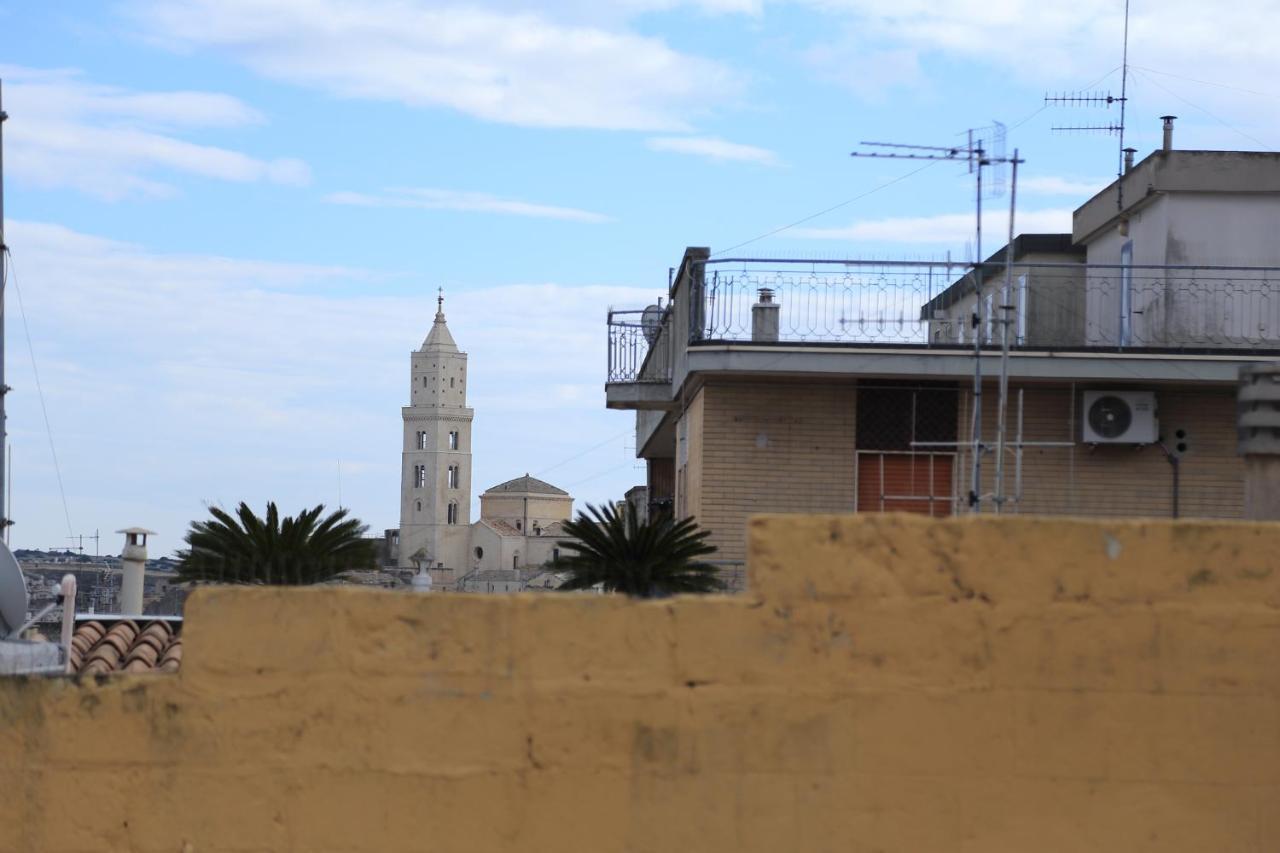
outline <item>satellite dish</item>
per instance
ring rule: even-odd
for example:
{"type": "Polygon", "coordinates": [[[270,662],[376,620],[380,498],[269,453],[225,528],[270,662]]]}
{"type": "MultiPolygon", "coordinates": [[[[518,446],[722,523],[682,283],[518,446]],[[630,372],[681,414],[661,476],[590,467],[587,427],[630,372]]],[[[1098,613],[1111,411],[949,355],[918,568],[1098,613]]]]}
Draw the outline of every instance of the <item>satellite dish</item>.
{"type": "Polygon", "coordinates": [[[1129,402],[1118,396],[1104,395],[1095,400],[1087,412],[1087,417],[1090,428],[1100,437],[1111,439],[1119,438],[1129,430],[1133,421],[1133,411],[1129,402]]]}
{"type": "Polygon", "coordinates": [[[24,624],[27,618],[28,596],[25,579],[17,561],[8,547],[0,542],[0,639],[6,638],[24,624]]]}
{"type": "Polygon", "coordinates": [[[652,344],[658,336],[660,332],[664,310],[660,305],[649,305],[642,313],[641,323],[644,334],[649,343],[652,344]]]}

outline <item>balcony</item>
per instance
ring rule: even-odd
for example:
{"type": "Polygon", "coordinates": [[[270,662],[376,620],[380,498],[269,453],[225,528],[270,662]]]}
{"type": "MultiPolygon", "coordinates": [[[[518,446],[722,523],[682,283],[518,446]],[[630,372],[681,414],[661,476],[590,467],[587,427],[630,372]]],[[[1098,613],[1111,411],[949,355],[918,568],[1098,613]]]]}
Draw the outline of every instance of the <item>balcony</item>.
{"type": "Polygon", "coordinates": [[[942,378],[972,375],[972,353],[976,343],[987,361],[997,359],[1005,333],[1016,360],[1014,373],[1037,379],[1232,381],[1240,363],[1280,355],[1280,268],[1135,266],[1016,262],[1007,273],[1003,264],[986,264],[982,268],[943,262],[812,261],[737,259],[718,261],[686,258],[663,310],[610,311],[607,401],[612,409],[670,409],[675,390],[690,372],[906,375],[942,378]]]}

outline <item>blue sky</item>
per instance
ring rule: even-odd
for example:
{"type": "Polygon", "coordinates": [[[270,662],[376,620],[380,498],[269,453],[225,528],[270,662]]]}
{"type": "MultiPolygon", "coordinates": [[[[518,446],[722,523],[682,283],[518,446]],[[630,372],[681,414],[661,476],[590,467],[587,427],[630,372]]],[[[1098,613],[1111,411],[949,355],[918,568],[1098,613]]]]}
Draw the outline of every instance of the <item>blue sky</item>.
{"type": "MultiPolygon", "coordinates": [[[[119,549],[113,530],[138,523],[160,531],[159,550],[171,551],[206,504],[276,500],[289,511],[319,502],[342,502],[377,531],[397,523],[400,416],[408,391],[408,355],[429,329],[437,287],[445,287],[451,330],[471,356],[475,491],[529,471],[569,490],[580,502],[613,499],[644,478],[634,459],[631,416],[603,409],[605,311],[653,302],[688,244],[725,249],[865,193],[914,169],[915,163],[853,161],[847,154],[862,139],[951,145],[968,128],[1003,121],[1024,158],[1018,230],[1068,230],[1071,211],[1115,174],[1115,138],[1052,134],[1053,124],[1104,123],[1115,116],[1100,110],[1042,109],[1045,91],[1119,89],[1122,0],[1034,3],[1024,0],[643,0],[435,4],[418,0],[126,0],[122,2],[0,3],[0,76],[4,84],[7,235],[67,499],[64,511],[13,280],[8,293],[9,425],[14,452],[13,545],[46,548],[101,529],[106,553],[119,549]]],[[[1280,140],[1272,31],[1280,4],[1247,0],[1221,16],[1210,4],[1133,2],[1128,140],[1144,155],[1159,142],[1161,114],[1178,114],[1176,144],[1182,148],[1273,149],[1280,140]]],[[[916,258],[967,254],[971,183],[961,167],[942,163],[734,254],[916,258]]]]}

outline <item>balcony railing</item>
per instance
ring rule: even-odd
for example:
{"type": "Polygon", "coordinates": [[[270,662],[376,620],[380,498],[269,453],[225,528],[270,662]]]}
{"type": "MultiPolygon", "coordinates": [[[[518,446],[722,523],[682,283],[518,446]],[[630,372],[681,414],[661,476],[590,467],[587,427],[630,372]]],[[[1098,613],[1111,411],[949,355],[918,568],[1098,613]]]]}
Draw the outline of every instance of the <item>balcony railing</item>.
{"type": "Polygon", "coordinates": [[[691,341],[761,341],[753,316],[763,289],[778,306],[777,341],[935,346],[972,343],[975,331],[991,344],[1000,342],[1001,320],[1007,321],[1013,346],[1035,348],[1280,349],[1280,268],[1107,266],[1076,264],[1014,264],[1012,280],[1006,288],[1003,265],[987,265],[981,295],[977,296],[975,269],[933,262],[709,262],[702,277],[691,289],[691,341]],[[984,323],[975,329],[971,319],[979,298],[984,323]]]}
{"type": "Polygon", "coordinates": [[[673,336],[670,326],[671,309],[656,313],[652,309],[628,311],[610,311],[608,321],[608,382],[666,383],[671,379],[673,336]]]}
{"type": "Polygon", "coordinates": [[[609,312],[609,382],[669,382],[677,343],[675,313],[687,314],[688,345],[728,342],[946,347],[973,346],[975,333],[984,345],[999,346],[1007,324],[1010,345],[1019,349],[1108,350],[1142,349],[1174,352],[1235,351],[1280,353],[1280,267],[1212,267],[1015,263],[1008,283],[1002,263],[981,268],[946,262],[813,261],[732,259],[696,265],[663,312],[621,311],[609,312]],[[984,318],[975,327],[974,313],[984,318]]]}

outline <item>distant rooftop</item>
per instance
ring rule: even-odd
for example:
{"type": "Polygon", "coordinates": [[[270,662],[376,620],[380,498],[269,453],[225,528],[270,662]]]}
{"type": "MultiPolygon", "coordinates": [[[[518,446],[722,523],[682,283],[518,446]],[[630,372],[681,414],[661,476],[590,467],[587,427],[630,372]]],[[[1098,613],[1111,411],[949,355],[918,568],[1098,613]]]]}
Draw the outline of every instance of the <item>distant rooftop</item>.
{"type": "Polygon", "coordinates": [[[567,496],[569,493],[550,484],[526,474],[526,475],[505,482],[488,489],[484,494],[501,493],[534,494],[544,495],[567,496]]]}

